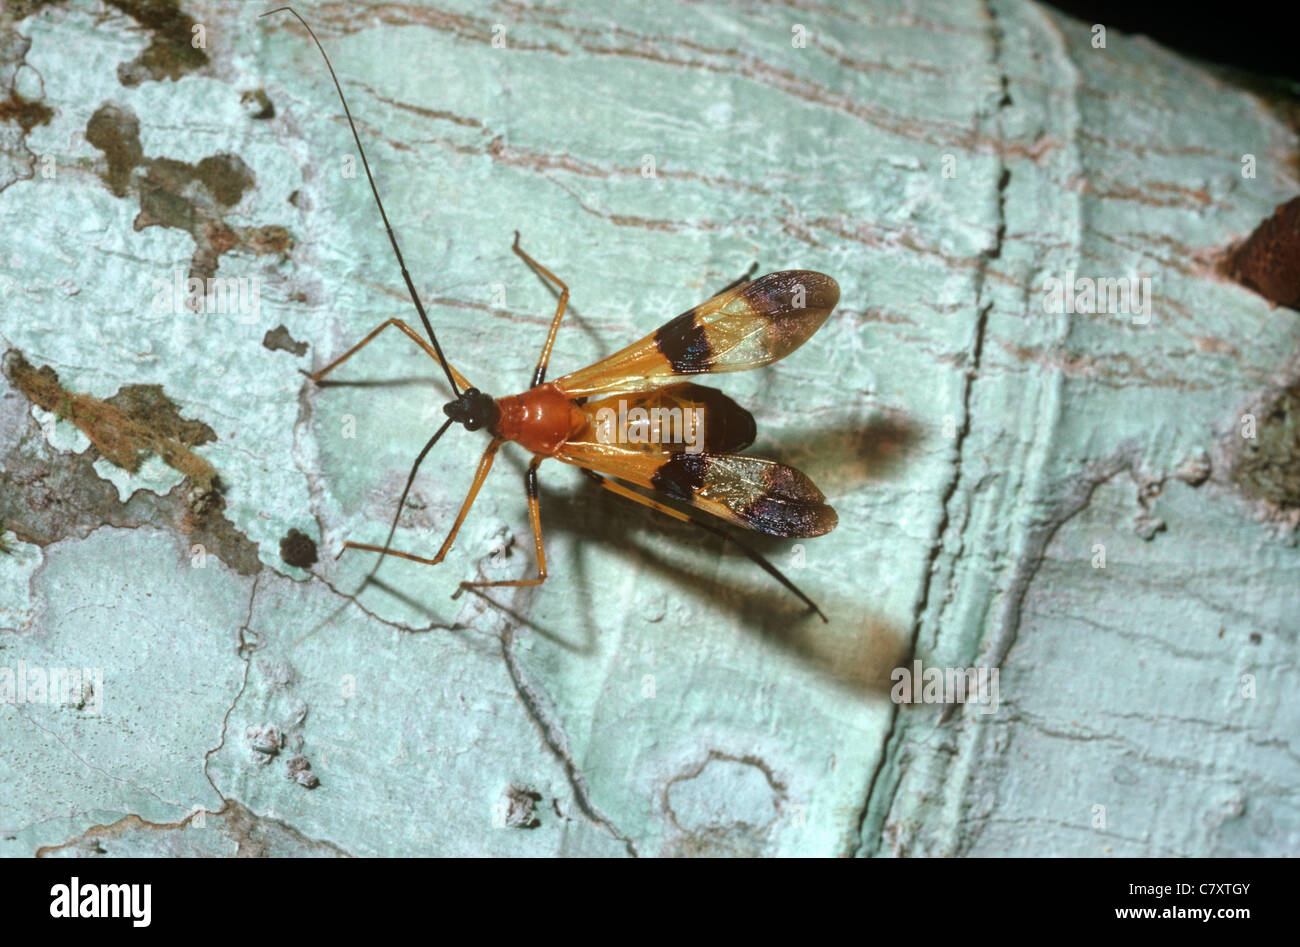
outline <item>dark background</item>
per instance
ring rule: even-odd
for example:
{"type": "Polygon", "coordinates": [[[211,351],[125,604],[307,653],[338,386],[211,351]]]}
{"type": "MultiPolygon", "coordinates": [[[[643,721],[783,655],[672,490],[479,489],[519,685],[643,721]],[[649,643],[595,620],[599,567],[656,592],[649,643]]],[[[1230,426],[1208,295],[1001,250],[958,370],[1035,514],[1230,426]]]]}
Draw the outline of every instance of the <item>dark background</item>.
{"type": "Polygon", "coordinates": [[[1097,23],[1129,33],[1144,34],[1166,46],[1198,58],[1255,73],[1261,77],[1282,80],[1279,90],[1300,98],[1300,32],[1295,24],[1300,20],[1300,4],[1295,1],[1274,3],[1243,0],[1234,3],[1180,2],[1123,2],[1119,0],[1045,0],[1049,5],[1089,24],[1097,23]]]}

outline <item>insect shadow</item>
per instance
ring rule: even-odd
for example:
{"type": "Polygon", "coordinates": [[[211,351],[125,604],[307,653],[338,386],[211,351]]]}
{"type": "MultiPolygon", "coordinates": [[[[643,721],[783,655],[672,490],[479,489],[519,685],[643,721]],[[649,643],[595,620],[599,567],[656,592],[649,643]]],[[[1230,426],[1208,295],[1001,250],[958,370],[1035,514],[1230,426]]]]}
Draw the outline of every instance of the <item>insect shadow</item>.
{"type": "MultiPolygon", "coordinates": [[[[889,692],[891,671],[908,660],[912,646],[910,632],[871,610],[869,589],[856,594],[820,592],[832,621],[824,626],[775,585],[748,586],[742,591],[727,587],[726,578],[702,578],[696,561],[743,555],[721,537],[701,532],[692,525],[642,511],[598,489],[543,488],[542,493],[550,514],[548,530],[568,536],[576,553],[564,568],[572,571],[578,588],[593,586],[586,550],[615,555],[677,590],[683,599],[695,600],[701,614],[725,612],[766,643],[801,660],[838,685],[854,691],[882,695],[889,692]],[[682,548],[692,549],[699,554],[683,558],[682,548]]],[[[904,417],[880,417],[864,426],[821,427],[806,441],[814,447],[835,445],[835,458],[852,471],[863,471],[854,480],[883,479],[899,472],[909,452],[919,440],[918,428],[904,417]]],[[[481,591],[473,593],[512,620],[574,653],[591,653],[603,620],[589,596],[580,596],[565,631],[549,628],[528,614],[533,591],[522,590],[507,602],[481,591]]],[[[746,533],[745,540],[765,557],[780,558],[790,553],[791,540],[746,533]]],[[[510,457],[522,472],[523,458],[510,457]]]]}
{"type": "MultiPolygon", "coordinates": [[[[592,586],[587,549],[607,556],[611,551],[696,600],[701,611],[730,611],[735,620],[773,647],[797,657],[835,683],[855,691],[882,694],[889,692],[891,671],[910,658],[910,635],[864,607],[863,595],[822,594],[833,620],[827,627],[796,606],[779,586],[747,587],[743,593],[727,588],[724,579],[703,579],[690,558],[680,555],[682,547],[700,551],[706,559],[742,555],[723,539],[667,517],[643,511],[599,489],[583,485],[576,490],[553,487],[540,488],[547,508],[547,530],[568,535],[576,552],[568,564],[579,588],[592,586]]],[[[881,482],[899,475],[922,438],[922,427],[902,414],[881,413],[863,423],[856,415],[800,431],[799,463],[827,482],[834,494],[854,489],[866,482],[881,482]]],[[[522,588],[507,598],[474,589],[469,591],[507,618],[575,654],[592,654],[603,621],[585,595],[563,629],[551,628],[530,614],[535,591],[522,588]]],[[[356,599],[370,586],[429,619],[431,629],[445,629],[446,614],[420,597],[377,575],[378,561],[349,599],[356,599]]],[[[744,540],[763,556],[778,559],[790,553],[791,540],[746,531],[744,540]]],[[[436,376],[425,375],[384,380],[359,379],[329,383],[338,386],[429,385],[436,376]]],[[[521,476],[526,468],[525,457],[509,451],[502,459],[521,476]]],[[[779,459],[784,451],[775,443],[765,452],[779,459]]]]}

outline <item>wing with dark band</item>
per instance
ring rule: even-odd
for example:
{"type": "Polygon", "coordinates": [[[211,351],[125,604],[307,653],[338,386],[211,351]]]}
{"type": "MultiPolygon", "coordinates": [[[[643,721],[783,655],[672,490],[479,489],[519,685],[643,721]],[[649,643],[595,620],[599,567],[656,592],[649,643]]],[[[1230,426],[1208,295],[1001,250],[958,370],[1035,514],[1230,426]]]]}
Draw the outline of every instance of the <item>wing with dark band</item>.
{"type": "Polygon", "coordinates": [[[795,350],[821,326],[839,300],[839,287],[833,278],[813,271],[792,270],[769,274],[727,291],[674,318],[652,334],[601,361],[555,380],[558,387],[572,398],[656,388],[673,376],[745,370],[774,362],[795,350]]]}

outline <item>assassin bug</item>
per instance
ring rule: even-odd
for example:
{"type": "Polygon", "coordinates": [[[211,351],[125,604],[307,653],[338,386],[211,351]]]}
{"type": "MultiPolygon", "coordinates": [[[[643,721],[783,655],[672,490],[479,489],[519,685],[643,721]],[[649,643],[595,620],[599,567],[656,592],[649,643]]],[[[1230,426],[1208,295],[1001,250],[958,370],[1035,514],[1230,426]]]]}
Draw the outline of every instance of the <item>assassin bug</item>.
{"type": "MultiPolygon", "coordinates": [[[[831,277],[811,271],[783,271],[748,280],[749,273],[716,295],[610,357],[550,382],[545,381],[550,354],[570,296],[567,285],[521,248],[517,231],[512,249],[533,271],[559,289],[558,304],[528,391],[495,399],[473,386],[447,362],[405,264],[385,212],[341,85],[319,40],[304,19],[291,7],[280,7],[261,16],[287,11],[302,24],[322,55],[338,93],[374,197],[407,288],[430,342],[400,319],[389,318],[341,356],[308,376],[318,382],[390,326],[401,330],[442,367],[456,399],[443,406],[447,417],[417,456],[398,504],[399,516],[421,463],[451,424],[488,431],[492,438],[479,462],[474,480],[448,535],[435,556],[428,558],[390,549],[399,517],[395,517],[384,546],[346,541],[343,548],[373,551],[435,566],[443,562],[503,443],[514,440],[534,455],[524,477],[539,574],[533,579],[461,582],[459,591],[469,587],[536,586],[547,578],[538,496],[537,469],[544,459],[553,458],[578,467],[605,490],[728,539],[827,621],[821,610],[768,560],[736,537],[671,505],[677,502],[734,525],[781,537],[814,537],[834,529],[838,517],[809,477],[789,466],[737,453],[752,443],[756,429],[752,415],[718,390],[672,379],[681,376],[755,368],[778,360],[796,349],[822,325],[838,301],[839,287],[831,277]],[[701,420],[702,436],[692,445],[655,436],[612,439],[607,422],[617,401],[621,418],[638,410],[661,420],[675,408],[701,420]]],[[[652,424],[641,433],[663,433],[652,424]]]]}

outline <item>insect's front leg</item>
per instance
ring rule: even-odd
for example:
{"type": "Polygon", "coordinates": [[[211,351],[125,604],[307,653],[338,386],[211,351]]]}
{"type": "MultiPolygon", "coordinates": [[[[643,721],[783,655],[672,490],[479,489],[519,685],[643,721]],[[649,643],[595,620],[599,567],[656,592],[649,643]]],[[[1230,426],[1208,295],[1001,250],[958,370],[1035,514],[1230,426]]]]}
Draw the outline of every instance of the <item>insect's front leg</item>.
{"type": "Polygon", "coordinates": [[[385,329],[391,326],[398,328],[424,350],[427,354],[450,372],[462,390],[472,387],[461,374],[442,359],[428,342],[423,339],[418,333],[402,320],[395,318],[390,318],[367,334],[362,340],[326,366],[312,373],[303,372],[315,382],[319,381],[362,348],[368,344],[385,329]]]}
{"type": "Polygon", "coordinates": [[[458,591],[453,597],[457,597],[465,588],[478,587],[512,587],[535,586],[542,584],[547,577],[546,563],[540,519],[539,498],[536,471],[544,457],[540,455],[536,455],[525,472],[525,484],[528,500],[529,513],[535,544],[538,573],[537,578],[513,580],[461,582],[458,591]]]}
{"type": "Polygon", "coordinates": [[[494,437],[482,456],[474,480],[455,521],[448,535],[436,555],[431,559],[397,551],[387,547],[346,541],[340,553],[348,549],[379,552],[383,555],[391,555],[429,565],[437,565],[443,561],[492,466],[496,453],[503,441],[494,437]]]}

